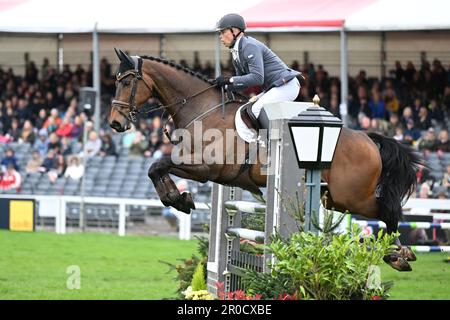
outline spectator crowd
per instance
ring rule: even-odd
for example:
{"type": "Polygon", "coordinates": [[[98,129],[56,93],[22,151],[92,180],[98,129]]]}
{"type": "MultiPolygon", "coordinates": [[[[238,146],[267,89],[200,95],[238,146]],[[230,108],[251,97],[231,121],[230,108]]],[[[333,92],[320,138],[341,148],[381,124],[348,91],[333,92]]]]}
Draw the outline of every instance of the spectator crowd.
{"type": "MultiPolygon", "coordinates": [[[[73,69],[67,65],[58,73],[45,58],[40,70],[32,61],[27,63],[24,77],[16,75],[12,69],[0,69],[0,144],[28,143],[34,147],[25,169],[26,174],[40,172],[48,175],[51,182],[60,177],[80,179],[85,171],[80,161],[83,157],[104,156],[118,156],[118,148],[127,148],[130,156],[158,158],[171,153],[172,144],[163,133],[161,113],[152,114],[150,118],[139,118],[137,124],[119,140],[113,136],[106,121],[110,102],[115,91],[114,76],[111,65],[105,58],[101,60],[102,114],[99,132],[95,132],[92,116],[78,108],[78,94],[81,87],[92,86],[92,68],[84,69],[80,64],[73,69]],[[82,145],[84,125],[87,131],[88,139],[84,150],[82,145]]],[[[443,159],[450,150],[448,115],[450,108],[450,68],[446,69],[438,59],[431,62],[423,61],[419,67],[408,61],[404,66],[399,60],[386,78],[369,78],[364,70],[349,79],[348,115],[350,120],[349,127],[369,132],[375,131],[409,145],[423,153],[426,158],[433,154],[443,159]]],[[[301,67],[295,60],[290,66],[306,75],[297,101],[310,101],[317,92],[323,105],[335,115],[341,117],[340,79],[329,75],[323,66],[310,63],[301,67]]],[[[7,147],[1,163],[2,169],[1,189],[20,188],[21,177],[18,163],[12,148],[7,147]]],[[[421,168],[418,173],[418,181],[421,186],[426,182],[431,189],[439,187],[445,198],[450,190],[450,163],[441,180],[434,179],[427,168],[421,168]]],[[[184,60],[179,63],[212,78],[215,70],[209,61],[203,65],[196,56],[191,67],[184,60]]],[[[221,67],[224,73],[233,74],[231,62],[221,67]]],[[[251,88],[245,92],[248,96],[259,93],[259,88],[251,88]]],[[[151,98],[149,104],[159,103],[156,99],[151,98]]]]}

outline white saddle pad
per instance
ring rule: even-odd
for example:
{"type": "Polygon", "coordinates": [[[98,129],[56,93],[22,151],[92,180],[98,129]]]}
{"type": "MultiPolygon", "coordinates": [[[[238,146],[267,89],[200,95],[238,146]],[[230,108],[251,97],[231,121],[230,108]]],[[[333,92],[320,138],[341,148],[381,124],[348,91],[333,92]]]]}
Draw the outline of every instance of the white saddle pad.
{"type": "Polygon", "coordinates": [[[253,129],[249,129],[242,119],[240,114],[241,110],[244,105],[237,110],[235,117],[235,122],[236,130],[239,136],[245,141],[249,143],[255,142],[256,140],[257,135],[256,131],[252,128],[253,129]]]}

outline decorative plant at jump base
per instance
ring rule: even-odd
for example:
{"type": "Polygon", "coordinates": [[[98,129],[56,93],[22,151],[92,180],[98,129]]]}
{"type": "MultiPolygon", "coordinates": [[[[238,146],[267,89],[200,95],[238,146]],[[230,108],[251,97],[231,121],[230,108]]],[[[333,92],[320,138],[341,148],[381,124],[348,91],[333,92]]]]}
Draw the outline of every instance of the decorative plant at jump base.
{"type": "Polygon", "coordinates": [[[194,278],[194,274],[199,273],[196,277],[196,283],[198,283],[198,279],[199,275],[203,277],[205,284],[205,291],[206,289],[206,265],[208,260],[207,255],[209,244],[208,238],[201,236],[194,236],[198,241],[198,245],[197,250],[200,255],[200,257],[193,253],[190,259],[179,259],[183,263],[175,265],[169,262],[159,261],[169,266],[170,268],[168,272],[175,270],[177,273],[175,280],[179,282],[177,290],[177,299],[186,299],[186,294],[189,293],[191,299],[196,298],[202,298],[208,296],[203,294],[198,294],[192,293],[192,283],[194,278]],[[201,266],[203,272],[202,273],[198,270],[196,270],[200,268],[197,266],[201,266]],[[191,285],[191,289],[187,289],[190,287],[191,285]]]}
{"type": "Polygon", "coordinates": [[[206,278],[204,268],[204,262],[199,262],[195,270],[192,280],[191,285],[184,291],[182,293],[187,300],[214,300],[213,296],[207,291],[206,278]]]}
{"type": "Polygon", "coordinates": [[[364,238],[360,238],[361,230],[356,224],[352,225],[350,232],[339,234],[334,232],[345,216],[341,213],[336,220],[332,211],[324,210],[323,215],[323,225],[319,225],[318,221],[311,221],[320,232],[319,236],[309,232],[303,232],[304,216],[304,207],[297,201],[285,206],[287,210],[298,222],[299,231],[284,239],[278,234],[272,237],[271,242],[268,248],[275,258],[274,262],[271,266],[271,273],[258,273],[247,269],[243,281],[246,296],[254,296],[258,294],[263,299],[278,299],[283,298],[330,300],[353,299],[372,300],[387,299],[392,283],[382,283],[380,277],[378,266],[383,262],[383,256],[394,250],[393,241],[398,234],[387,235],[380,231],[376,237],[372,235],[364,238]]]}
{"type": "MultiPolygon", "coordinates": [[[[388,235],[380,231],[377,236],[371,235],[367,237],[361,238],[361,229],[357,224],[352,225],[350,232],[340,234],[335,231],[345,216],[344,214],[334,214],[330,211],[324,209],[322,225],[313,219],[312,223],[320,231],[319,235],[304,231],[304,206],[297,195],[296,201],[283,201],[286,209],[293,217],[297,224],[298,232],[293,233],[289,238],[282,238],[279,233],[272,237],[268,250],[275,255],[275,261],[271,266],[271,273],[260,273],[246,269],[242,281],[246,291],[240,290],[224,294],[223,283],[217,283],[218,298],[226,300],[258,300],[263,299],[292,300],[303,299],[336,300],[358,299],[363,300],[379,300],[388,298],[392,282],[381,282],[377,266],[383,263],[383,256],[395,249],[393,241],[399,233],[388,235]]],[[[206,290],[206,267],[209,242],[206,237],[195,237],[199,240],[198,249],[200,256],[193,254],[191,259],[183,260],[183,264],[174,265],[163,261],[177,272],[176,280],[180,282],[177,291],[179,299],[202,300],[208,300],[213,298],[206,290]]],[[[256,254],[261,252],[261,247],[254,249],[256,254]]]]}

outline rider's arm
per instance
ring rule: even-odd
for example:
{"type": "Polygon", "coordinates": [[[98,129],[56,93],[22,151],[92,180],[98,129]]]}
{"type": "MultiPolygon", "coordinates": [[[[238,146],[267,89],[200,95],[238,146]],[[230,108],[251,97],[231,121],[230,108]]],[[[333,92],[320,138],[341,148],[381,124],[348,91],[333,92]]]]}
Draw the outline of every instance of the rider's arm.
{"type": "Polygon", "coordinates": [[[243,59],[244,63],[248,65],[249,70],[249,74],[237,76],[234,76],[232,82],[235,89],[240,90],[245,89],[249,87],[261,85],[264,83],[264,65],[263,61],[262,50],[253,44],[247,44],[243,49],[243,55],[239,59],[243,59]]]}

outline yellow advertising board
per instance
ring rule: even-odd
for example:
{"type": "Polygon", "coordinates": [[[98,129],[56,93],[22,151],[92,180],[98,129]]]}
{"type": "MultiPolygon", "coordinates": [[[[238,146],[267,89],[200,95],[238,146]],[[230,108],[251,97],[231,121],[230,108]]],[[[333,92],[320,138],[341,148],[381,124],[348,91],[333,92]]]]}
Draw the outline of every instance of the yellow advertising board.
{"type": "Polygon", "coordinates": [[[9,204],[10,204],[10,210],[9,223],[10,221],[9,229],[13,231],[34,231],[34,202],[27,200],[11,200],[9,204]]]}

